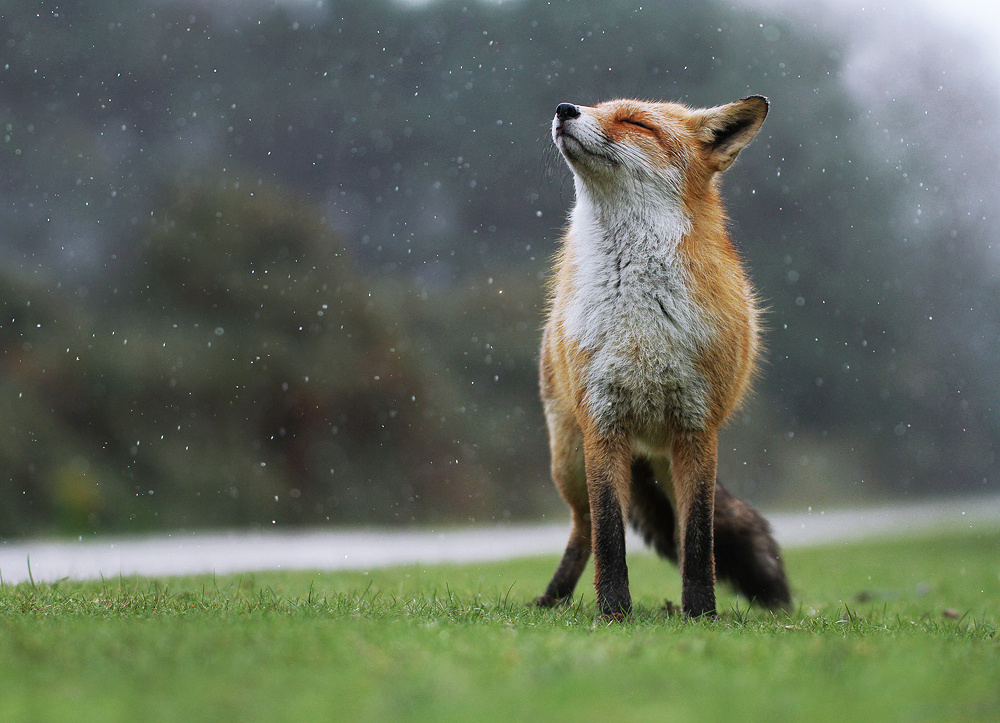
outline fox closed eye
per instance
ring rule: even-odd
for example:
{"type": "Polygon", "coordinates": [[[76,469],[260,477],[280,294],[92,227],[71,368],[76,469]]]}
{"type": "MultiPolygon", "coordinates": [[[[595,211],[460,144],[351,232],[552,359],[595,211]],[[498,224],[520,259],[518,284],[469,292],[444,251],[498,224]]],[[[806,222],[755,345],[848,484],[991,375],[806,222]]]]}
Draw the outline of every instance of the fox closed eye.
{"type": "Polygon", "coordinates": [[[622,118],[620,122],[635,126],[650,132],[654,132],[652,128],[644,123],[636,119],[632,118],[622,118]]]}

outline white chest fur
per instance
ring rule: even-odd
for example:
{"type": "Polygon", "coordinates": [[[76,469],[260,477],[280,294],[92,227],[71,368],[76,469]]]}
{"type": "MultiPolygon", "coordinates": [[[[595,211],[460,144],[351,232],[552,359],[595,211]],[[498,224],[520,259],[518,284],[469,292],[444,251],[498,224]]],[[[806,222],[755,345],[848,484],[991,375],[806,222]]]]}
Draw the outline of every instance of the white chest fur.
{"type": "Polygon", "coordinates": [[[665,430],[678,424],[690,428],[702,428],[708,412],[709,394],[707,383],[695,362],[714,334],[706,315],[692,296],[687,271],[676,247],[686,228],[686,219],[664,217],[659,224],[640,223],[630,217],[600,218],[585,198],[579,199],[572,216],[569,236],[574,262],[571,288],[564,321],[567,333],[589,354],[590,362],[585,377],[587,406],[601,424],[628,432],[642,442],[660,444],[665,430]]]}

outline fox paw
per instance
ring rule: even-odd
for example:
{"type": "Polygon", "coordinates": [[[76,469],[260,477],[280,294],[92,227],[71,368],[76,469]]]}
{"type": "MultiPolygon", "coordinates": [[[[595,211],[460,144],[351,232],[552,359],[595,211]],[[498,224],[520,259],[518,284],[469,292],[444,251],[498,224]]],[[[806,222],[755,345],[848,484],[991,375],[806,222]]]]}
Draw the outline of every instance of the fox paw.
{"type": "Polygon", "coordinates": [[[548,608],[556,607],[565,604],[569,598],[567,597],[559,598],[546,594],[537,597],[529,604],[537,607],[548,608]]]}

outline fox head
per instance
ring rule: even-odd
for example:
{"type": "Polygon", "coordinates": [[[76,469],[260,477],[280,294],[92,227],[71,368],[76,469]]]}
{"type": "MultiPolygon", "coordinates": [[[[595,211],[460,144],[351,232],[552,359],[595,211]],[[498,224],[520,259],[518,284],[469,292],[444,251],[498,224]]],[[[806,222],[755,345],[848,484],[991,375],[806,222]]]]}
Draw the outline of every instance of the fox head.
{"type": "Polygon", "coordinates": [[[643,204],[698,198],[710,187],[716,174],[727,169],[740,151],[757,133],[768,112],[768,100],[761,96],[751,96],[726,105],[705,109],[692,109],[677,103],[659,103],[634,100],[612,100],[590,107],[560,102],[552,122],[552,138],[575,175],[578,198],[585,194],[599,203],[602,197],[610,197],[617,208],[630,197],[643,204]]]}

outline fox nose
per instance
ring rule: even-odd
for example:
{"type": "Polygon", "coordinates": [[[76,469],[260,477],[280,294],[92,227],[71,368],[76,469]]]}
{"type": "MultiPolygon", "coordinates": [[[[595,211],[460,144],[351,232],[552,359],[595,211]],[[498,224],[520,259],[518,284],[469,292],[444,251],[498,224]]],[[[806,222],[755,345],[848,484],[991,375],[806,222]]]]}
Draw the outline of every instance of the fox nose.
{"type": "Polygon", "coordinates": [[[577,118],[581,115],[579,108],[575,105],[570,103],[560,103],[556,109],[556,117],[561,121],[577,118]]]}

